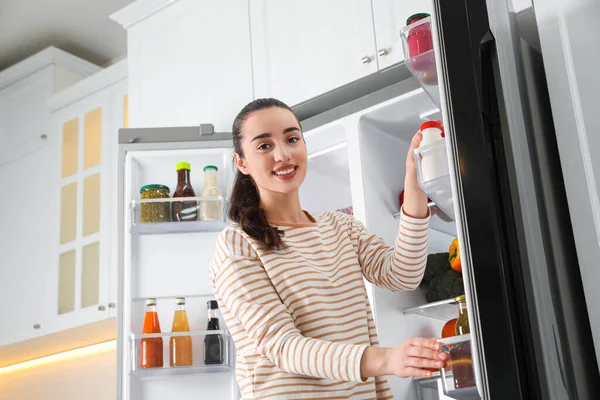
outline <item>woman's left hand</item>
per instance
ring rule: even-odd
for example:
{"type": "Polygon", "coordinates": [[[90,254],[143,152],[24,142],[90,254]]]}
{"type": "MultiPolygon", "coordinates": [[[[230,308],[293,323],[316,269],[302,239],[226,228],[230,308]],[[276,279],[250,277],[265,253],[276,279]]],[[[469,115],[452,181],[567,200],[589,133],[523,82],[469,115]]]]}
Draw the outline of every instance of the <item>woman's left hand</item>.
{"type": "Polygon", "coordinates": [[[407,156],[406,163],[406,169],[404,191],[404,197],[403,210],[406,215],[416,218],[426,218],[429,212],[427,204],[428,200],[427,196],[422,192],[418,184],[417,172],[413,154],[415,149],[419,147],[422,139],[422,135],[420,131],[413,136],[407,156]]]}

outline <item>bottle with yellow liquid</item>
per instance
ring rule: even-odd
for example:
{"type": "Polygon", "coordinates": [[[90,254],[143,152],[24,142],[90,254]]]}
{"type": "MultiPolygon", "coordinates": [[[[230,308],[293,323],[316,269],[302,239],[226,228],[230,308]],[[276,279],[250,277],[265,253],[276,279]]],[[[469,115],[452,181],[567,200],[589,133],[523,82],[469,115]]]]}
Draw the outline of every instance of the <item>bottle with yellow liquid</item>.
{"type": "MultiPolygon", "coordinates": [[[[193,364],[192,353],[192,340],[191,336],[172,336],[170,339],[170,367],[190,366],[193,364]]],[[[179,296],[176,300],[176,310],[174,316],[172,328],[172,332],[190,332],[189,324],[185,308],[185,298],[179,296]]]]}

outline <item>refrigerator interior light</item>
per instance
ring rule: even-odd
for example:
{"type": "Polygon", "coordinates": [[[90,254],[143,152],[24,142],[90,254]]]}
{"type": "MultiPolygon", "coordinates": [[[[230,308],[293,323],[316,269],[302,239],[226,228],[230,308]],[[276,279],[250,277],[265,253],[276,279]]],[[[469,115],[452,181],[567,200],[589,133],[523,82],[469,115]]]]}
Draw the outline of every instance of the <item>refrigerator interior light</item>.
{"type": "Polygon", "coordinates": [[[0,375],[6,374],[32,368],[59,362],[68,361],[84,357],[116,350],[116,340],[111,340],[109,341],[100,343],[46,356],[7,366],[0,368],[0,375]]]}

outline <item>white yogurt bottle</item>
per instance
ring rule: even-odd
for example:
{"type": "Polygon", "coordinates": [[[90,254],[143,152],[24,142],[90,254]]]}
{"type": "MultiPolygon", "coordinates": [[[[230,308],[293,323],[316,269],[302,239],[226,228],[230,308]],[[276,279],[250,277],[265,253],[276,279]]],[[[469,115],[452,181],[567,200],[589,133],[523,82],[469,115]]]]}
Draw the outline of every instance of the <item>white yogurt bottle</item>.
{"type": "Polygon", "coordinates": [[[427,121],[421,125],[420,130],[423,137],[418,150],[421,157],[421,174],[422,184],[447,175],[449,172],[446,151],[444,144],[444,130],[440,121],[427,121]]]}

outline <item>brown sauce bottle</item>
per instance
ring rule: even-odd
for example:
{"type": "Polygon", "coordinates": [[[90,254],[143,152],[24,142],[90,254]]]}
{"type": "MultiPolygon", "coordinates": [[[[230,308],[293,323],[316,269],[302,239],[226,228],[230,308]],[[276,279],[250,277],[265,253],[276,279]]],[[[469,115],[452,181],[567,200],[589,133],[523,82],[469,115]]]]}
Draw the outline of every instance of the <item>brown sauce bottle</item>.
{"type": "MultiPolygon", "coordinates": [[[[175,222],[198,221],[198,201],[183,201],[181,202],[172,202],[171,213],[172,221],[175,222]]],[[[176,167],[178,180],[176,189],[173,195],[173,198],[182,197],[195,197],[196,195],[194,190],[192,187],[190,179],[190,170],[191,172],[190,164],[186,162],[179,162],[176,167]]]]}

